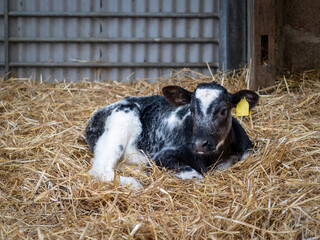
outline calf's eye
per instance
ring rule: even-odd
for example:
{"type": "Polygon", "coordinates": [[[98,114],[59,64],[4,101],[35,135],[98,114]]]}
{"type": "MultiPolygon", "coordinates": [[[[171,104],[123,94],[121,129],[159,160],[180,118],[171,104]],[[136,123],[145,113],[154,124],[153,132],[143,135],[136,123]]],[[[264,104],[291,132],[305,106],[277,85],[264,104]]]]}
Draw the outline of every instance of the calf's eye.
{"type": "Polygon", "coordinates": [[[225,117],[227,114],[227,108],[223,108],[220,112],[220,116],[225,117]]]}

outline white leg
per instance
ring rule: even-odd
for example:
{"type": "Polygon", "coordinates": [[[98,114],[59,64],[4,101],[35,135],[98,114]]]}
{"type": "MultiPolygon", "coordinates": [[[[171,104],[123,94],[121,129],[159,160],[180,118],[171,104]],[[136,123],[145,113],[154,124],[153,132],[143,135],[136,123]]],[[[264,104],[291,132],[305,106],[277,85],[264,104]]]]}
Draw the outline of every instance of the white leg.
{"type": "MultiPolygon", "coordinates": [[[[114,171],[123,158],[124,155],[127,155],[126,151],[129,143],[135,142],[135,140],[139,135],[141,131],[141,126],[137,126],[139,122],[141,124],[138,118],[133,111],[128,112],[120,111],[114,111],[108,118],[105,125],[105,132],[101,135],[96,144],[94,151],[94,156],[92,169],[88,172],[98,179],[104,181],[114,181],[114,171]]],[[[141,186],[137,180],[133,178],[129,177],[122,177],[121,175],[120,180],[121,184],[126,185],[131,184],[131,188],[137,188],[141,186]]]]}
{"type": "Polygon", "coordinates": [[[244,160],[250,156],[253,152],[254,151],[251,150],[247,151],[241,156],[240,161],[244,160]]]}
{"type": "MultiPolygon", "coordinates": [[[[97,179],[98,179],[101,181],[109,182],[110,181],[114,181],[114,172],[106,172],[100,173],[102,172],[98,172],[93,168],[88,172],[92,175],[97,179]]],[[[134,178],[132,177],[126,177],[120,176],[120,182],[122,186],[130,185],[130,189],[137,189],[143,186],[134,178]]]]}
{"type": "Polygon", "coordinates": [[[221,171],[229,168],[237,162],[238,162],[238,157],[234,155],[232,156],[230,156],[230,158],[223,160],[220,161],[222,162],[218,162],[214,169],[217,170],[221,171]]]}

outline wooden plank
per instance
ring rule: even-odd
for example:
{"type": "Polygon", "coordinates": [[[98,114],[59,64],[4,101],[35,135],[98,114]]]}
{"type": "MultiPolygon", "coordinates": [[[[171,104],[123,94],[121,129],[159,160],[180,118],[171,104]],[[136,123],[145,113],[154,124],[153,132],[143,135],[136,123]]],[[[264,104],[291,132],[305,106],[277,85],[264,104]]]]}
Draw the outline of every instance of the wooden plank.
{"type": "Polygon", "coordinates": [[[252,54],[253,64],[253,71],[251,83],[251,87],[254,89],[264,88],[273,85],[275,80],[275,0],[253,0],[253,50],[252,54]]]}

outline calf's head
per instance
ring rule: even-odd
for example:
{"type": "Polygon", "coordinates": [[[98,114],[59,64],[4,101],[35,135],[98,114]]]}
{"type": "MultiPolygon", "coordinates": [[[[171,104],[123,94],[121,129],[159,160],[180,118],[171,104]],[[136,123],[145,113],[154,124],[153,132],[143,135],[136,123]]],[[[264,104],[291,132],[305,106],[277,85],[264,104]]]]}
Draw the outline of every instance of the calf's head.
{"type": "Polygon", "coordinates": [[[178,86],[168,86],[163,88],[162,91],[164,96],[171,105],[178,107],[186,104],[190,104],[190,109],[192,121],[193,137],[192,142],[194,151],[200,154],[210,154],[218,151],[219,149],[224,143],[232,127],[232,122],[231,109],[236,106],[239,101],[245,96],[249,104],[249,109],[253,108],[258,101],[259,97],[257,94],[249,90],[242,90],[233,94],[229,93],[225,88],[215,82],[199,84],[194,92],[190,92],[178,86]]]}

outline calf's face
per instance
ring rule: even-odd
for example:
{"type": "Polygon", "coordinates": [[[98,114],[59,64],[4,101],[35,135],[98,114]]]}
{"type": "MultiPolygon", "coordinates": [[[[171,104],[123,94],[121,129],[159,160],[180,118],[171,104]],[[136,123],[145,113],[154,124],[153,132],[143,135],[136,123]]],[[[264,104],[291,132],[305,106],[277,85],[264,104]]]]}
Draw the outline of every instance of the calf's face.
{"type": "Polygon", "coordinates": [[[236,106],[239,101],[244,97],[246,97],[250,109],[255,106],[259,98],[257,94],[248,90],[242,90],[234,94],[228,93],[226,89],[220,85],[214,82],[210,83],[205,83],[199,84],[194,93],[192,93],[178,86],[167,86],[162,89],[163,94],[169,103],[176,107],[181,106],[186,104],[190,104],[190,109],[192,120],[192,128],[193,132],[192,145],[194,152],[201,154],[211,154],[217,152],[223,145],[232,127],[232,122],[231,109],[236,106]]]}

